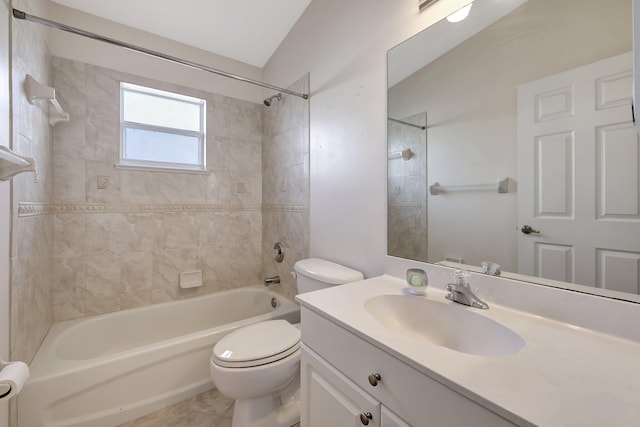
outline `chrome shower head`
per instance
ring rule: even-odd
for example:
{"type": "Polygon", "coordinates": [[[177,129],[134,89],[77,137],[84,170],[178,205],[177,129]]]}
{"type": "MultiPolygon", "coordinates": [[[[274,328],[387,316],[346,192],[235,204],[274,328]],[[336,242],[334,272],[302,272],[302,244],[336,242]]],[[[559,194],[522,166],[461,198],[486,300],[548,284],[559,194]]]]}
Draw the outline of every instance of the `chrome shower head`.
{"type": "Polygon", "coordinates": [[[279,102],[281,99],[282,95],[283,94],[279,93],[275,95],[273,95],[269,97],[263,101],[264,103],[267,107],[271,106],[272,101],[274,98],[278,100],[279,102]]]}

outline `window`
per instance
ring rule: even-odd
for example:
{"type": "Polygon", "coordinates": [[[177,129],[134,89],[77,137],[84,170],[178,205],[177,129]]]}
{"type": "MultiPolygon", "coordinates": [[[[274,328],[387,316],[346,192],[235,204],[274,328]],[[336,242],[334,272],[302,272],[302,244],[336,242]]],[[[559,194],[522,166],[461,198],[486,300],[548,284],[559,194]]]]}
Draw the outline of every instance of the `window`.
{"type": "Polygon", "coordinates": [[[125,166],[173,169],[184,169],[198,171],[205,171],[205,100],[122,82],[120,87],[121,95],[120,116],[121,132],[120,165],[125,166]]]}

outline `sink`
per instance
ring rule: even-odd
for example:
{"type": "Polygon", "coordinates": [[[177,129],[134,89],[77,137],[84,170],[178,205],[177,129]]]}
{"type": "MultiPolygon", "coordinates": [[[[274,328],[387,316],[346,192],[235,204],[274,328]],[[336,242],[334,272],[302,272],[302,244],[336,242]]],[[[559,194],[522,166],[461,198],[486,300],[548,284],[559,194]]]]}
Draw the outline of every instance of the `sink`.
{"type": "Polygon", "coordinates": [[[515,332],[501,324],[456,303],[442,302],[427,299],[423,297],[404,295],[380,295],[367,299],[364,304],[365,309],[378,321],[386,327],[406,337],[417,341],[448,348],[460,352],[475,355],[497,357],[515,354],[526,345],[525,341],[515,332]]]}

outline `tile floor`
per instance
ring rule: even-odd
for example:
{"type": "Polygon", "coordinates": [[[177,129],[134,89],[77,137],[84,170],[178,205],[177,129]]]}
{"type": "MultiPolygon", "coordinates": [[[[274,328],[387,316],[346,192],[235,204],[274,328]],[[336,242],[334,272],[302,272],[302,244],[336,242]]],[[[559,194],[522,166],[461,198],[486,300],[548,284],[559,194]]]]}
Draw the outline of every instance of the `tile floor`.
{"type": "MultiPolygon", "coordinates": [[[[118,426],[119,427],[231,427],[231,423],[233,410],[233,400],[222,395],[216,390],[208,391],[145,416],[118,426]]],[[[299,422],[297,425],[291,427],[299,427],[299,422]]]]}
{"type": "Polygon", "coordinates": [[[222,395],[216,390],[210,390],[150,414],[129,422],[120,425],[119,427],[231,427],[232,414],[233,410],[233,400],[222,395]]]}

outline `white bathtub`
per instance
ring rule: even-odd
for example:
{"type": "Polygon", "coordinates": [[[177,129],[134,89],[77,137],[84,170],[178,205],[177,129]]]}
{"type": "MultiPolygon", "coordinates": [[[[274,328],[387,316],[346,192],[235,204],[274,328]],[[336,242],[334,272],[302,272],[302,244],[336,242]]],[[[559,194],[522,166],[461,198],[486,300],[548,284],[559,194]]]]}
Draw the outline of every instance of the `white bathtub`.
{"type": "Polygon", "coordinates": [[[268,319],[282,318],[294,323],[299,322],[299,306],[261,286],[220,292],[201,297],[156,305],[54,324],[49,332],[30,367],[31,376],[18,398],[18,423],[20,427],[60,426],[111,427],[136,418],[212,388],[209,370],[209,360],[213,346],[221,338],[238,327],[268,319]],[[277,308],[272,308],[272,297],[277,299],[277,308]]]}

